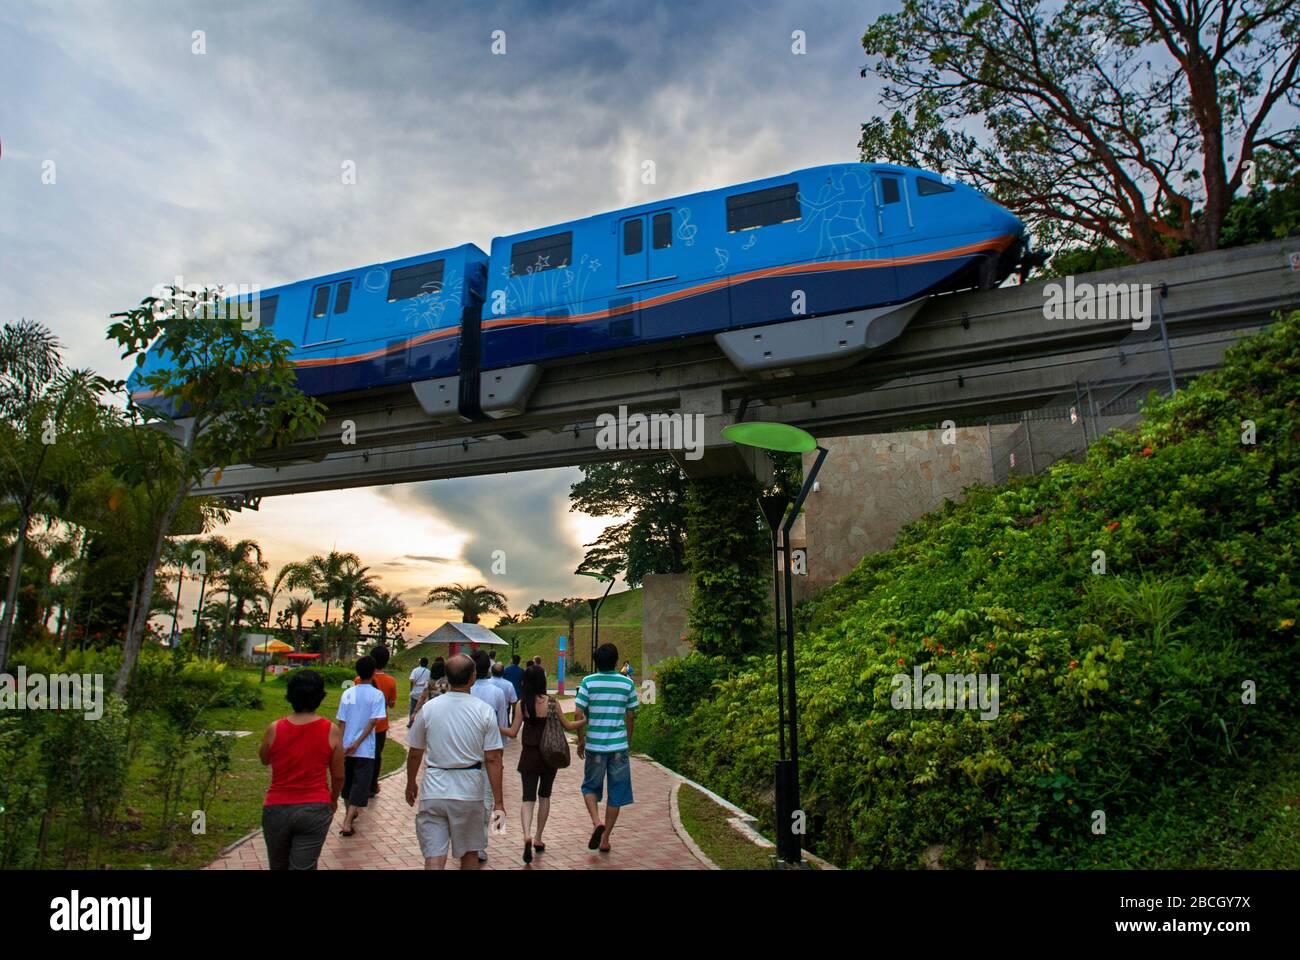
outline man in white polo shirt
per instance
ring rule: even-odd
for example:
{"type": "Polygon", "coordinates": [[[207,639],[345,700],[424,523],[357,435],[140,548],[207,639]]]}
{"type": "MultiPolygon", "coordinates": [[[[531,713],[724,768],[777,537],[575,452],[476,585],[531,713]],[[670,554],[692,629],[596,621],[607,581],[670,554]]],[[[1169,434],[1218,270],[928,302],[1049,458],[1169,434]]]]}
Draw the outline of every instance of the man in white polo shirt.
{"type": "Polygon", "coordinates": [[[478,852],[487,849],[487,833],[483,815],[485,770],[490,787],[493,807],[504,819],[503,780],[503,747],[496,709],[469,694],[475,675],[474,663],[465,655],[456,655],[445,663],[450,691],[424,704],[408,732],[407,803],[414,807],[418,795],[420,803],[416,819],[416,832],[427,869],[444,869],[449,847],[459,856],[461,869],[479,869],[478,852]]]}

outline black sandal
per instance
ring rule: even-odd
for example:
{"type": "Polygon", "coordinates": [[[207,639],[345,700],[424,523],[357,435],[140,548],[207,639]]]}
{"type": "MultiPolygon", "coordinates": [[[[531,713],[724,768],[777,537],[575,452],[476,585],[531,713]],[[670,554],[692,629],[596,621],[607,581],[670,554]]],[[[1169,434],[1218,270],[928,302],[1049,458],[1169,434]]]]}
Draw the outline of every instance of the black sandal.
{"type": "Polygon", "coordinates": [[[599,845],[601,837],[606,827],[602,824],[597,826],[591,836],[587,845],[589,850],[596,850],[599,845]]]}
{"type": "Polygon", "coordinates": [[[536,853],[540,854],[545,852],[545,844],[541,842],[536,842],[532,844],[536,853]]]}
{"type": "Polygon", "coordinates": [[[533,845],[531,841],[526,839],[523,856],[523,862],[526,864],[530,864],[533,859],[533,845]]]}

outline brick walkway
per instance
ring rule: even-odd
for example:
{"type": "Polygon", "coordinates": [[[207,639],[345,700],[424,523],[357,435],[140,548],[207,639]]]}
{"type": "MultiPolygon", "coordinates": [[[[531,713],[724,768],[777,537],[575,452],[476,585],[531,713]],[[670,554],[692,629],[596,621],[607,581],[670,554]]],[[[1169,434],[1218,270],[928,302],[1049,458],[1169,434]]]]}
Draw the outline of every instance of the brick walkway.
{"type": "MultiPolygon", "coordinates": [[[[705,868],[674,832],[669,811],[674,778],[657,767],[632,757],[635,804],[624,808],[611,838],[612,852],[604,854],[586,849],[592,828],[581,798],[582,763],[573,753],[571,765],[557,774],[550,813],[543,837],[547,849],[527,867],[522,862],[523,843],[520,816],[521,785],[516,766],[520,747],[517,740],[507,740],[504,762],[504,788],[508,820],[505,835],[489,834],[489,859],[485,869],[701,869],[705,868]]],[[[342,804],[318,862],[321,869],[423,869],[423,863],[414,832],[414,810],[404,802],[405,767],[381,781],[381,792],[362,813],[355,836],[343,839],[337,831],[343,815],[342,804]]],[[[243,841],[210,865],[208,869],[267,869],[265,845],[259,833],[243,841]]],[[[406,719],[392,721],[389,736],[405,743],[406,719]]],[[[448,869],[459,868],[449,857],[448,869]]]]}

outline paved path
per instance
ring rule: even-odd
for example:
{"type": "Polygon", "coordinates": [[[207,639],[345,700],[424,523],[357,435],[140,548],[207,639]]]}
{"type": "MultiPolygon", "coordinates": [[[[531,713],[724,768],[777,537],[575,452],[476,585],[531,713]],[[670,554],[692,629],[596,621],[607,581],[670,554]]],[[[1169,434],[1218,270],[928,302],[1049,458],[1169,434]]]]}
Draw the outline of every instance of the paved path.
{"type": "MultiPolygon", "coordinates": [[[[504,783],[508,824],[504,836],[490,834],[487,869],[701,869],[705,868],[676,834],[671,823],[670,802],[675,779],[660,768],[632,757],[635,804],[624,808],[611,838],[612,852],[604,854],[586,849],[592,828],[580,794],[582,764],[573,753],[571,765],[558,773],[553,790],[551,811],[543,838],[547,848],[527,867],[522,862],[523,839],[520,818],[521,779],[515,769],[520,748],[517,739],[506,741],[504,783]]],[[[381,792],[360,816],[356,836],[344,839],[337,831],[343,815],[341,806],[319,862],[320,869],[423,869],[423,863],[414,832],[414,811],[404,801],[405,768],[381,781],[381,792]]],[[[265,845],[260,833],[242,841],[207,868],[211,869],[267,869],[265,845]]],[[[406,719],[392,722],[389,736],[406,743],[406,719]]],[[[448,870],[459,866],[449,859],[448,870]]]]}

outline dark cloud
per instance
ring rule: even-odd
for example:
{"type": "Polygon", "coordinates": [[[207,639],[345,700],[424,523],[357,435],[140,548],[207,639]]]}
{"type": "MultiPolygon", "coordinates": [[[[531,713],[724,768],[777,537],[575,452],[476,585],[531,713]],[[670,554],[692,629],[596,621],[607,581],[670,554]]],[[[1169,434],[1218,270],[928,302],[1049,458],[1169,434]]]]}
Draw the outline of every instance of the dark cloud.
{"type": "Polygon", "coordinates": [[[581,475],[577,468],[437,481],[384,488],[383,493],[406,508],[432,512],[467,535],[462,562],[478,570],[478,581],[507,594],[513,608],[521,609],[541,596],[556,597],[574,593],[583,583],[571,574],[584,555],[568,522],[568,490],[581,475]],[[504,552],[505,574],[493,573],[495,551],[504,552]]]}

